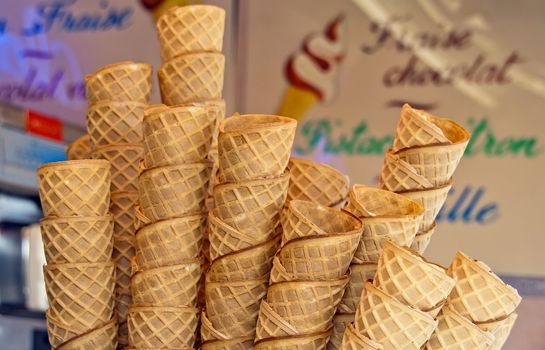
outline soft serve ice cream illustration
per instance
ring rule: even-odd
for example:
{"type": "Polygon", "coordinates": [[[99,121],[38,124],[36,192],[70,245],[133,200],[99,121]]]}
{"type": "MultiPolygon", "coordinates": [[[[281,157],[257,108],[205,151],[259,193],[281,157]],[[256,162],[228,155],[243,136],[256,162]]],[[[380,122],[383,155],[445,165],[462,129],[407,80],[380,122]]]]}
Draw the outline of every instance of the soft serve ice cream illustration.
{"type": "Polygon", "coordinates": [[[344,53],[344,16],[340,15],[328,24],[323,32],[310,35],[304,40],[301,50],[292,55],[286,64],[285,75],[289,83],[287,88],[278,114],[291,117],[299,120],[316,102],[330,102],[335,94],[335,85],[339,69],[344,53]]]}

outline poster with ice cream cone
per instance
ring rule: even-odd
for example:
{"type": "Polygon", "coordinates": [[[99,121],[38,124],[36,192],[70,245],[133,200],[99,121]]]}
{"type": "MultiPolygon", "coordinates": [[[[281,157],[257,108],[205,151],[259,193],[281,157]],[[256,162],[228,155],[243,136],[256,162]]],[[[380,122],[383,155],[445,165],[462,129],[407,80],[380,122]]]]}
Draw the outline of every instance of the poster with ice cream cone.
{"type": "Polygon", "coordinates": [[[545,104],[545,51],[535,45],[545,33],[538,14],[545,9],[545,4],[525,0],[525,6],[506,4],[500,8],[491,1],[476,2],[462,1],[413,2],[358,0],[299,0],[273,2],[243,2],[241,8],[240,67],[245,68],[237,80],[240,87],[237,108],[241,113],[277,113],[298,119],[299,124],[294,145],[294,155],[329,164],[349,175],[351,182],[378,186],[384,155],[393,145],[395,129],[403,104],[428,111],[433,115],[454,119],[471,133],[464,156],[454,176],[452,187],[440,190],[448,194],[426,253],[430,259],[448,265],[458,248],[487,262],[524,295],[518,322],[504,349],[543,349],[541,313],[545,312],[545,257],[541,248],[545,242],[537,220],[545,204],[540,177],[534,170],[542,166],[545,155],[545,121],[540,116],[545,104]],[[272,31],[271,23],[282,23],[272,31]]]}

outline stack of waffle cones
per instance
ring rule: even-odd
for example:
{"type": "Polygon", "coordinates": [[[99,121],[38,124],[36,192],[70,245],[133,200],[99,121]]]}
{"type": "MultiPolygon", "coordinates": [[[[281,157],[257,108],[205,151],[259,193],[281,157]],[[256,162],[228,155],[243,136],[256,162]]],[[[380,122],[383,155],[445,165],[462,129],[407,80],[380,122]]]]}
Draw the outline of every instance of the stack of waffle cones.
{"type": "Polygon", "coordinates": [[[356,313],[353,325],[348,326],[344,334],[342,349],[355,349],[359,343],[366,343],[365,349],[410,349],[419,350],[427,343],[438,324],[435,318],[441,310],[456,282],[453,278],[448,276],[445,269],[427,261],[416,252],[408,248],[404,248],[389,240],[383,242],[383,249],[376,267],[377,271],[373,280],[365,283],[356,313]]]}
{"type": "Polygon", "coordinates": [[[446,199],[452,184],[452,177],[463,155],[470,138],[469,132],[461,126],[451,120],[434,116],[424,111],[413,109],[408,105],[404,105],[401,112],[401,117],[398,124],[392,150],[388,152],[385,158],[380,179],[380,186],[385,189],[402,194],[422,204],[425,210],[424,215],[417,234],[411,246],[420,253],[424,252],[435,230],[435,219],[446,199]]]}
{"type": "Polygon", "coordinates": [[[498,350],[502,348],[517,318],[515,310],[521,300],[516,290],[499,279],[484,263],[472,259],[458,251],[447,272],[457,283],[448,298],[448,307],[443,308],[438,318],[439,324],[426,346],[427,350],[450,348],[460,349],[465,348],[488,350],[498,350]]]}
{"type": "Polygon", "coordinates": [[[342,210],[327,207],[307,201],[293,200],[283,212],[282,221],[283,230],[281,247],[274,258],[269,287],[266,298],[261,302],[256,334],[256,349],[324,349],[333,331],[333,319],[349,279],[349,267],[363,231],[363,225],[361,221],[349,213],[342,210]]]}
{"type": "Polygon", "coordinates": [[[341,208],[345,205],[349,189],[349,178],[333,167],[310,160],[298,158],[291,158],[288,165],[290,173],[290,181],[288,190],[287,203],[294,199],[309,201],[322,205],[330,207],[341,208]]]}
{"type": "Polygon", "coordinates": [[[49,307],[46,313],[49,340],[54,349],[92,349],[96,348],[114,350],[117,345],[117,319],[114,312],[114,266],[111,260],[113,244],[112,219],[108,212],[110,199],[110,164],[103,160],[91,160],[87,159],[45,164],[38,169],[39,193],[45,217],[40,222],[47,265],[43,266],[49,307]]]}
{"type": "MultiPolygon", "coordinates": [[[[225,115],[225,102],[222,98],[225,58],[222,53],[225,17],[225,11],[218,7],[207,5],[194,5],[171,8],[157,20],[157,29],[160,45],[161,55],[163,62],[158,72],[161,95],[163,103],[170,106],[188,104],[204,104],[215,122],[212,132],[212,142],[210,146],[209,159],[214,163],[213,174],[217,172],[218,154],[218,147],[217,142],[219,126],[225,115]]],[[[214,175],[210,191],[215,180],[214,175]]]]}
{"type": "Polygon", "coordinates": [[[221,123],[219,139],[219,162],[218,183],[213,190],[215,208],[209,212],[209,233],[211,266],[206,274],[205,289],[206,310],[202,314],[201,336],[203,341],[202,349],[252,349],[260,301],[266,295],[273,258],[280,242],[280,215],[288,192],[289,174],[286,170],[297,124],[293,119],[269,115],[242,115],[229,118],[221,123]]]}
{"type": "Polygon", "coordinates": [[[111,203],[110,210],[113,216],[114,226],[114,239],[113,258],[116,270],[116,286],[115,290],[116,308],[119,324],[119,345],[128,345],[127,311],[131,301],[130,285],[131,267],[131,260],[135,253],[134,206],[138,196],[138,177],[140,173],[140,161],[143,156],[142,125],[145,105],[149,102],[151,91],[151,65],[125,61],[104,66],[86,77],[86,90],[89,103],[87,111],[87,128],[92,158],[109,160],[111,167],[111,203]]]}

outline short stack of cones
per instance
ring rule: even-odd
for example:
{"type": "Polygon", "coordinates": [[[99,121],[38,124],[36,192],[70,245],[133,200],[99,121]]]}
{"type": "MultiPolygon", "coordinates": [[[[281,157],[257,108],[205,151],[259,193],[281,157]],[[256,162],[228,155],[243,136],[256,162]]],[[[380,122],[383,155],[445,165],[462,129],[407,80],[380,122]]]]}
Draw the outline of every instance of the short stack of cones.
{"type": "Polygon", "coordinates": [[[280,242],[280,215],[288,192],[289,174],[286,170],[297,124],[293,119],[270,115],[241,115],[230,117],[221,123],[219,138],[219,162],[218,183],[213,190],[215,207],[209,214],[209,231],[211,266],[206,274],[205,289],[206,310],[202,315],[201,335],[204,349],[252,349],[260,301],[266,295],[273,258],[280,242]]]}
{"type": "Polygon", "coordinates": [[[219,7],[207,5],[193,5],[191,6],[173,7],[160,17],[157,23],[157,29],[163,63],[158,72],[162,100],[164,104],[171,106],[192,103],[204,104],[209,110],[215,121],[209,159],[214,162],[212,185],[215,180],[218,162],[218,148],[217,141],[219,126],[225,115],[225,102],[222,98],[222,93],[224,78],[225,57],[222,53],[225,19],[225,11],[219,7]]]}
{"type": "Polygon", "coordinates": [[[269,287],[266,298],[261,302],[256,335],[255,349],[325,349],[333,330],[333,319],[349,279],[349,268],[363,231],[363,224],[359,219],[347,212],[302,200],[293,200],[283,212],[282,223],[283,231],[281,247],[274,258],[269,287]]]}
{"type": "Polygon", "coordinates": [[[89,103],[87,110],[87,131],[89,136],[92,158],[109,160],[111,167],[111,211],[114,222],[114,241],[113,258],[116,270],[116,308],[119,324],[119,336],[118,343],[123,346],[128,344],[127,311],[131,301],[130,285],[131,267],[131,260],[135,253],[134,206],[138,196],[138,177],[140,173],[140,161],[143,156],[142,127],[144,108],[149,101],[151,92],[151,81],[152,67],[147,64],[125,61],[105,66],[86,77],[86,90],[89,103]]]}
{"type": "Polygon", "coordinates": [[[463,127],[451,120],[434,116],[424,111],[413,109],[408,105],[404,105],[401,111],[401,115],[397,128],[392,150],[388,152],[385,158],[380,179],[380,186],[385,189],[402,194],[422,204],[425,210],[424,216],[417,234],[411,246],[420,253],[424,252],[435,230],[435,220],[446,199],[452,184],[452,177],[463,155],[471,134],[463,127]]]}
{"type": "Polygon", "coordinates": [[[383,242],[383,250],[377,265],[377,271],[372,283],[366,281],[355,316],[354,324],[348,326],[345,332],[341,349],[355,349],[359,343],[366,343],[365,349],[380,349],[391,350],[398,349],[419,350],[427,343],[438,324],[435,318],[445,303],[456,282],[453,278],[449,277],[445,269],[435,264],[428,262],[414,251],[408,248],[403,248],[389,240],[383,242]]]}
{"type": "Polygon", "coordinates": [[[112,219],[108,212],[110,199],[110,164],[103,160],[91,160],[87,159],[51,163],[41,166],[38,170],[39,193],[45,217],[40,222],[47,264],[44,268],[45,281],[49,307],[46,313],[49,341],[54,349],[102,349],[115,350],[117,345],[117,321],[114,311],[114,265],[111,260],[113,245],[112,219]]]}
{"type": "Polygon", "coordinates": [[[339,307],[337,320],[341,321],[335,325],[335,331],[329,345],[329,349],[338,349],[342,339],[342,333],[348,321],[353,321],[365,283],[373,278],[377,269],[377,265],[385,240],[391,240],[403,246],[411,244],[418,230],[424,210],[420,204],[404,196],[388,191],[356,184],[349,190],[347,208],[345,209],[364,221],[364,231],[350,268],[351,274],[349,283],[339,307]]]}
{"type": "Polygon", "coordinates": [[[329,207],[340,208],[344,207],[346,202],[349,189],[349,178],[336,169],[328,165],[315,162],[311,160],[291,157],[288,166],[290,173],[290,180],[286,202],[288,203],[292,200],[303,200],[312,202],[329,207]]]}
{"type": "Polygon", "coordinates": [[[455,349],[500,350],[507,339],[517,317],[515,310],[521,301],[521,299],[516,290],[502,281],[482,262],[471,259],[463,253],[458,252],[447,272],[452,278],[456,279],[456,284],[447,301],[449,306],[444,308],[438,318],[439,325],[426,346],[427,350],[450,348],[455,349]]]}

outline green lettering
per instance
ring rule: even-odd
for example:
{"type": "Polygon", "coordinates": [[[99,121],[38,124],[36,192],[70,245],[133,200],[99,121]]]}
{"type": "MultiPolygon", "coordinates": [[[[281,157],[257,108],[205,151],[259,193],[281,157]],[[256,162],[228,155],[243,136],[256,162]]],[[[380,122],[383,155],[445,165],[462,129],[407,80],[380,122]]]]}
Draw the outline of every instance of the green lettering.
{"type": "Polygon", "coordinates": [[[477,144],[481,137],[488,127],[488,119],[486,118],[480,120],[476,123],[475,119],[471,118],[468,121],[469,126],[471,127],[475,126],[471,132],[471,137],[469,141],[468,145],[465,151],[465,156],[470,156],[475,154],[482,150],[482,144],[480,145],[477,144]]]}

